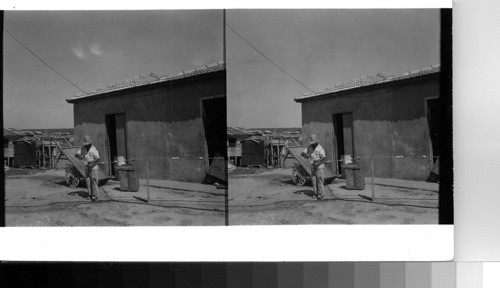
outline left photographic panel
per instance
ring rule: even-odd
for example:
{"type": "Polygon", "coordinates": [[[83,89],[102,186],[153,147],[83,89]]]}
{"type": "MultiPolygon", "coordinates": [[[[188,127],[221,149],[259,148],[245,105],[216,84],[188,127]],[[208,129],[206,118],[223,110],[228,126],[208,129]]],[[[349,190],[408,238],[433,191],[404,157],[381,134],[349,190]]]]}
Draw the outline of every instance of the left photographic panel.
{"type": "Polygon", "coordinates": [[[227,225],[226,70],[224,60],[223,10],[157,10],[153,11],[8,11],[4,12],[3,55],[4,74],[3,83],[5,202],[5,226],[200,226],[227,225]]]}

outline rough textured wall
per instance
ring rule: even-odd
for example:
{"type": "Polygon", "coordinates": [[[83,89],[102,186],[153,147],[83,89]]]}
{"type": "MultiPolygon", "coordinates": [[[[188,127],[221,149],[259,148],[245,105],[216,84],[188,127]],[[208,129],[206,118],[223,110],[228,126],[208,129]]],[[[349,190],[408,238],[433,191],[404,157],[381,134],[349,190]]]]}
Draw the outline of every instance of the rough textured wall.
{"type": "Polygon", "coordinates": [[[303,141],[304,146],[308,144],[307,138],[312,134],[317,134],[320,145],[325,149],[326,155],[327,160],[334,161],[334,155],[333,151],[335,151],[335,145],[332,139],[334,139],[333,130],[333,123],[311,122],[309,123],[303,123],[303,135],[305,136],[302,138],[307,140],[303,141]]]}
{"type": "Polygon", "coordinates": [[[439,97],[439,78],[432,78],[408,82],[401,85],[394,85],[368,89],[338,96],[320,98],[303,102],[302,106],[303,132],[306,137],[312,133],[316,133],[327,154],[328,160],[334,160],[333,155],[336,143],[333,126],[333,114],[353,112],[353,125],[354,153],[356,157],[363,157],[360,161],[366,176],[370,174],[370,156],[391,156],[389,157],[378,157],[374,159],[375,173],[377,177],[423,180],[427,177],[430,170],[430,160],[421,156],[429,157],[431,153],[430,148],[429,130],[425,112],[425,98],[439,97]],[[395,156],[407,156],[404,158],[399,158],[395,156]]]}
{"type": "Polygon", "coordinates": [[[125,113],[126,123],[126,139],[128,158],[136,158],[135,165],[141,178],[146,178],[146,158],[150,157],[150,178],[194,182],[200,182],[204,179],[207,169],[207,152],[203,122],[201,117],[200,98],[223,96],[225,81],[221,73],[218,76],[153,87],[121,93],[115,96],[78,102],[74,104],[75,130],[75,144],[81,146],[83,135],[90,134],[104,161],[109,161],[109,152],[106,125],[106,114],[125,113]]]}
{"type": "MultiPolygon", "coordinates": [[[[103,124],[91,123],[83,123],[79,125],[75,124],[74,137],[74,146],[83,146],[83,135],[90,135],[94,145],[96,146],[99,152],[101,160],[109,163],[107,150],[106,133],[106,127],[103,121],[103,124]]],[[[104,173],[109,174],[107,170],[104,173]]],[[[75,112],[75,119],[76,117],[76,110],[75,112]]],[[[106,167],[107,169],[106,165],[102,165],[106,167]]]]}

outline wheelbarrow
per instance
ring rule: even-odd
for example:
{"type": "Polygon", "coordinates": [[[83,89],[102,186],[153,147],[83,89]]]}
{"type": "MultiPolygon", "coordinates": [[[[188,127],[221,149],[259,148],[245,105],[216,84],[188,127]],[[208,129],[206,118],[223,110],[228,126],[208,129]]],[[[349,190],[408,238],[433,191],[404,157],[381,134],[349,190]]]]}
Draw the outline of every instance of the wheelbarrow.
{"type": "MultiPolygon", "coordinates": [[[[292,179],[295,185],[299,186],[303,186],[312,175],[312,170],[311,165],[308,160],[301,156],[302,151],[308,146],[295,146],[289,147],[291,146],[286,145],[289,155],[290,153],[297,162],[294,165],[292,172],[292,179]]],[[[327,181],[332,182],[336,178],[340,176],[332,171],[328,164],[332,161],[327,161],[324,166],[325,166],[324,170],[325,184],[327,181]]]]}
{"type": "MultiPolygon", "coordinates": [[[[65,171],[65,179],[67,184],[72,187],[76,187],[85,182],[83,179],[85,178],[85,166],[82,161],[75,157],[76,152],[81,148],[77,147],[61,147],[59,143],[55,142],[57,146],[63,155],[69,160],[71,164],[67,165],[65,171]]],[[[102,168],[102,165],[107,164],[104,162],[98,163],[98,180],[101,185],[106,183],[110,178],[110,176],[106,174],[102,168]]]]}
{"type": "MultiPolygon", "coordinates": [[[[66,166],[65,173],[65,179],[67,184],[72,187],[78,187],[81,183],[85,183],[85,172],[81,173],[79,171],[73,164],[70,164],[66,166]]],[[[110,178],[109,176],[103,177],[101,176],[106,174],[102,171],[101,167],[99,167],[98,174],[99,175],[98,180],[98,184],[100,185],[104,185],[110,178]]],[[[102,165],[106,164],[106,162],[102,162],[97,165],[102,165]]]]}

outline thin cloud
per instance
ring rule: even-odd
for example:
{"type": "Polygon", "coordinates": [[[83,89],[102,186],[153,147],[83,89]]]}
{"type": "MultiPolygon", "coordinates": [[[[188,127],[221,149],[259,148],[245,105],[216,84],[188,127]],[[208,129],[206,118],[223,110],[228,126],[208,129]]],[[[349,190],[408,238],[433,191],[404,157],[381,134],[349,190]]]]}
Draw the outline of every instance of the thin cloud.
{"type": "Polygon", "coordinates": [[[99,43],[94,43],[90,45],[89,44],[89,48],[91,52],[95,55],[99,56],[103,54],[103,52],[100,47],[99,43]]]}
{"type": "Polygon", "coordinates": [[[71,48],[73,49],[72,50],[75,55],[76,56],[81,59],[85,58],[86,56],[86,54],[84,50],[83,51],[83,47],[79,46],[75,46],[71,48]]]}

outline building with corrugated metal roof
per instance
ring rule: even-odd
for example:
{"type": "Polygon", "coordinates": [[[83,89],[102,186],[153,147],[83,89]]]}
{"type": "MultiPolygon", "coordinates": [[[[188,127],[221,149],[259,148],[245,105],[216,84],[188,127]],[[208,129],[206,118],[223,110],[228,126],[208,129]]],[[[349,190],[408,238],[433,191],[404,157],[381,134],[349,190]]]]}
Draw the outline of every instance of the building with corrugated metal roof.
{"type": "Polygon", "coordinates": [[[115,83],[86,94],[80,94],[66,101],[74,105],[75,144],[80,146],[84,135],[90,135],[100,154],[102,160],[108,163],[107,174],[114,174],[112,162],[120,155],[133,163],[142,179],[146,177],[146,164],[148,160],[150,178],[192,182],[201,182],[205,179],[210,163],[214,157],[227,157],[226,142],[226,98],[225,94],[226,72],[224,63],[219,62],[170,76],[152,74],[133,78],[122,83],[115,83]]]}
{"type": "Polygon", "coordinates": [[[304,135],[317,134],[321,144],[324,148],[333,168],[338,172],[342,170],[341,161],[344,154],[354,158],[359,157],[359,162],[366,174],[370,174],[372,156],[375,177],[423,180],[427,178],[439,154],[439,124],[441,120],[440,105],[440,66],[436,65],[409,72],[399,76],[388,75],[380,73],[370,75],[328,88],[318,92],[305,94],[293,99],[302,105],[302,122],[304,135]]]}

